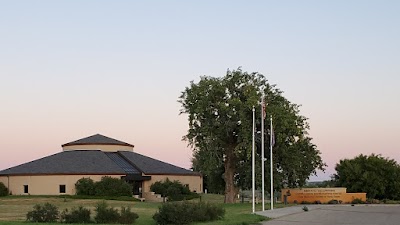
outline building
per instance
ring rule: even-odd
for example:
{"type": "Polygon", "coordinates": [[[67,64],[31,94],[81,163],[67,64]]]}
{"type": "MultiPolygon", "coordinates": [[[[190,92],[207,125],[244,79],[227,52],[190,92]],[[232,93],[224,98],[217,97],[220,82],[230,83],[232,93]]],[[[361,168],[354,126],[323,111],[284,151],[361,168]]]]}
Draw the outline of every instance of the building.
{"type": "Polygon", "coordinates": [[[132,144],[127,143],[98,134],[64,144],[62,146],[63,151],[43,158],[0,171],[0,182],[4,183],[5,185],[13,195],[57,195],[64,194],[75,195],[75,183],[82,178],[90,178],[95,181],[99,181],[104,176],[108,176],[123,179],[132,184],[134,194],[142,194],[147,197],[150,192],[150,186],[155,182],[167,179],[180,181],[183,184],[188,186],[190,190],[198,193],[202,192],[203,179],[201,174],[182,168],[136,153],[132,144]]]}

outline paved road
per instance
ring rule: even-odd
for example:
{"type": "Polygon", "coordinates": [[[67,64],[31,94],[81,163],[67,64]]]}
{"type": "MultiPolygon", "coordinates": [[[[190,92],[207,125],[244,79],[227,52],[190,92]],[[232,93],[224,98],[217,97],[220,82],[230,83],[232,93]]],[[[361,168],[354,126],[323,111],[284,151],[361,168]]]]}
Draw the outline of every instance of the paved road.
{"type": "Polygon", "coordinates": [[[261,223],[264,225],[400,225],[400,205],[358,205],[354,206],[348,205],[315,205],[313,206],[308,206],[310,210],[307,212],[302,211],[302,206],[297,206],[280,209],[276,209],[272,211],[258,212],[258,214],[270,217],[275,219],[261,223]]]}

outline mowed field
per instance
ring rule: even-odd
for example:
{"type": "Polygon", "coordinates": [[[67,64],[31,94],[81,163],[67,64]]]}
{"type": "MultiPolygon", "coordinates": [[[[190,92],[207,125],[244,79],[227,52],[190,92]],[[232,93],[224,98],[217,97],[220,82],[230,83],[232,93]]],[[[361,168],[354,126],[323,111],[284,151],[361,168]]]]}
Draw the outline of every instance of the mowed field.
{"type": "MultiPolygon", "coordinates": [[[[10,196],[0,198],[0,225],[26,225],[26,216],[27,212],[32,210],[35,204],[43,204],[47,202],[56,205],[59,209],[60,213],[63,209],[82,206],[90,209],[93,217],[95,213],[94,211],[96,204],[102,201],[101,199],[79,199],[55,197],[51,197],[29,196],[25,197],[21,196],[10,196]]],[[[229,225],[255,224],[266,219],[267,218],[261,216],[252,214],[251,211],[252,207],[251,203],[223,204],[223,196],[210,194],[202,195],[201,201],[210,202],[217,204],[222,204],[226,210],[225,218],[222,220],[198,224],[229,225]]],[[[132,211],[133,211],[139,215],[139,217],[135,223],[139,225],[156,225],[156,224],[152,217],[157,211],[161,203],[140,202],[134,201],[103,200],[108,203],[108,205],[118,209],[122,206],[126,207],[130,206],[132,211]]],[[[257,204],[257,210],[261,210],[261,205],[257,204]]],[[[198,201],[201,199],[191,200],[194,201],[198,201]]]]}

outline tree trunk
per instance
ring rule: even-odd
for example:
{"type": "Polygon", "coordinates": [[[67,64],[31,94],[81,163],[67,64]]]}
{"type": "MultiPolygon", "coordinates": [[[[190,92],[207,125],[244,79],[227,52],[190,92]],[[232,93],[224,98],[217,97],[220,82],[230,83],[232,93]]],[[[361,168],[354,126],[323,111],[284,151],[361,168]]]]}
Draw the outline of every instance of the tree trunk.
{"type": "Polygon", "coordinates": [[[224,166],[225,168],[224,178],[225,182],[225,198],[224,202],[227,203],[235,203],[237,192],[238,192],[236,187],[234,183],[235,168],[236,166],[235,161],[234,148],[231,148],[227,150],[224,166]]]}

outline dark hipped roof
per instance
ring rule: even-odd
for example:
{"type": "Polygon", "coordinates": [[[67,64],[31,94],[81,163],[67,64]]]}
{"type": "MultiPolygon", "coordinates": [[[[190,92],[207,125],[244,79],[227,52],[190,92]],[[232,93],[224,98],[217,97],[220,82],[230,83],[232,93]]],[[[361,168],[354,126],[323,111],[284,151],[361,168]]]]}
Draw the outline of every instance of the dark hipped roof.
{"type": "Polygon", "coordinates": [[[100,151],[96,150],[91,151],[84,150],[80,151],[65,151],[23,164],[1,171],[0,170],[0,175],[22,175],[29,174],[33,175],[48,174],[120,174],[125,174],[124,170],[115,164],[107,155],[100,151]]]}
{"type": "Polygon", "coordinates": [[[132,174],[136,174],[142,172],[147,175],[156,174],[169,175],[199,175],[201,174],[182,168],[133,152],[121,151],[113,153],[96,150],[78,150],[74,151],[65,151],[14,167],[1,171],[0,170],[0,175],[44,175],[69,174],[67,175],[78,174],[80,175],[85,174],[91,175],[98,174],[106,175],[119,174],[123,175],[132,174]]]}
{"type": "Polygon", "coordinates": [[[119,153],[132,163],[144,173],[148,175],[155,174],[165,175],[166,174],[174,174],[181,175],[185,174],[192,175],[198,174],[198,173],[167,163],[148,157],[134,152],[121,151],[119,153]]]}
{"type": "Polygon", "coordinates": [[[111,138],[104,136],[100,134],[97,134],[84,138],[71,142],[67,143],[62,145],[62,147],[74,145],[118,145],[133,147],[134,147],[134,145],[124,142],[111,138]]]}

